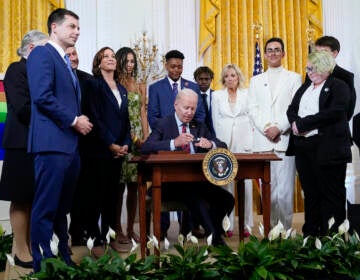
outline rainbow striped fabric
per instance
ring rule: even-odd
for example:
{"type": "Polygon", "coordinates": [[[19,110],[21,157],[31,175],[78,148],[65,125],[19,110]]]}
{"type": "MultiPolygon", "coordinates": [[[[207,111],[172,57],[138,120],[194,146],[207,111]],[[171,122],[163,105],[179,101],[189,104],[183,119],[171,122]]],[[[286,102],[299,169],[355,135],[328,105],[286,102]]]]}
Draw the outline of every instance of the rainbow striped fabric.
{"type": "Polygon", "coordinates": [[[4,156],[4,150],[2,147],[2,140],[4,128],[4,124],[6,117],[7,112],[6,99],[4,89],[3,82],[4,81],[0,80],[0,160],[3,160],[4,156]]]}

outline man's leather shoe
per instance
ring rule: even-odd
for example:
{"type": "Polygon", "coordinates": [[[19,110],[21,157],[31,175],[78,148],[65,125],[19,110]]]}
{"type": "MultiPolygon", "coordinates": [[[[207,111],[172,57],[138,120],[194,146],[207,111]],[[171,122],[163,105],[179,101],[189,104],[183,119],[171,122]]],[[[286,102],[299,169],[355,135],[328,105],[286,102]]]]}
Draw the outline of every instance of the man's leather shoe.
{"type": "Polygon", "coordinates": [[[33,268],[33,261],[27,261],[27,262],[20,260],[17,256],[16,254],[14,257],[14,261],[15,265],[25,268],[33,268]]]}

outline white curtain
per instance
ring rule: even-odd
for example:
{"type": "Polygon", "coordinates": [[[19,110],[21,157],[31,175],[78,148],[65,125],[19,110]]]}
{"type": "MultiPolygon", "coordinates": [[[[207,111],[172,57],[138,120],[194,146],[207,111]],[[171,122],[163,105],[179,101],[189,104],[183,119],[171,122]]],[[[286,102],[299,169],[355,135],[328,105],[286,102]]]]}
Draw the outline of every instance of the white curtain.
{"type": "Polygon", "coordinates": [[[160,55],[164,55],[168,51],[172,49],[178,49],[185,54],[183,77],[192,79],[192,74],[197,66],[197,39],[196,16],[198,13],[198,0],[184,0],[180,1],[156,0],[134,0],[130,1],[106,0],[66,0],[66,7],[79,15],[80,19],[80,27],[81,34],[77,46],[80,62],[79,68],[91,73],[91,66],[93,57],[97,50],[105,46],[109,46],[116,50],[123,46],[129,46],[135,39],[140,37],[143,31],[147,31],[148,37],[153,38],[158,46],[160,55]]]}
{"type": "MultiPolygon", "coordinates": [[[[354,0],[347,0],[343,1],[333,0],[323,0],[324,35],[330,35],[336,37],[339,41],[341,45],[340,52],[336,60],[339,65],[353,72],[355,76],[355,86],[357,94],[357,99],[355,111],[355,114],[360,111],[360,55],[360,30],[356,27],[360,25],[360,17],[357,15],[360,10],[360,1],[354,0]]],[[[360,204],[360,167],[359,150],[355,143],[352,147],[352,154],[353,158],[352,163],[347,166],[346,186],[347,188],[347,199],[352,203],[360,204]]],[[[352,127],[352,122],[350,122],[350,127],[352,127]]]]}

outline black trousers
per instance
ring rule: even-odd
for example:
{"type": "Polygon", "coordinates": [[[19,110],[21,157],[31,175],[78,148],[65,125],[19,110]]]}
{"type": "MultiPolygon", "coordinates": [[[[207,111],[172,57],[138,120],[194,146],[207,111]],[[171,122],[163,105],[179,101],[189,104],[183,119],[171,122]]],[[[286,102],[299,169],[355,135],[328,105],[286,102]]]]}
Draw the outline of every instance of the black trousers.
{"type": "Polygon", "coordinates": [[[88,158],[82,160],[78,187],[71,213],[71,217],[70,234],[81,238],[83,233],[86,232],[88,237],[96,238],[95,245],[101,245],[106,239],[106,235],[110,227],[115,230],[116,220],[116,207],[118,202],[119,192],[119,184],[121,172],[122,159],[100,159],[88,158]],[[101,216],[101,226],[99,229],[98,222],[101,216]]]}
{"type": "Polygon", "coordinates": [[[331,231],[337,231],[338,227],[346,219],[346,191],[345,187],[346,167],[347,163],[329,164],[320,164],[317,158],[317,148],[319,144],[316,138],[312,139],[304,139],[304,145],[296,148],[295,161],[299,177],[304,194],[305,222],[302,229],[304,236],[312,235],[317,236],[327,235],[329,233],[328,224],[329,219],[334,217],[335,221],[331,231]]]}
{"type": "Polygon", "coordinates": [[[222,221],[225,216],[230,214],[233,209],[235,201],[233,195],[223,188],[206,182],[196,182],[192,183],[169,183],[162,187],[162,201],[171,200],[181,201],[186,204],[189,210],[190,220],[192,220],[191,216],[195,216],[203,227],[207,236],[213,234],[214,241],[220,238],[223,232],[222,225],[222,221]]]}

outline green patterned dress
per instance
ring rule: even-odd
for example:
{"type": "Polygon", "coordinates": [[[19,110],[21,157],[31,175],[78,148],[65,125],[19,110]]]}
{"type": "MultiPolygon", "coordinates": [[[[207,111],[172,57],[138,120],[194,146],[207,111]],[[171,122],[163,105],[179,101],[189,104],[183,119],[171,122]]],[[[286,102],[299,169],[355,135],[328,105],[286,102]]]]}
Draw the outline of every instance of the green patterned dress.
{"type": "MultiPolygon", "coordinates": [[[[141,122],[141,94],[136,92],[128,92],[128,107],[131,129],[131,133],[133,138],[143,139],[143,136],[141,122]]],[[[130,159],[135,155],[139,154],[139,150],[136,147],[133,142],[131,148],[132,152],[128,154],[128,155],[123,162],[122,167],[122,175],[120,181],[122,183],[137,182],[137,164],[129,164],[128,161],[130,159]]]]}

